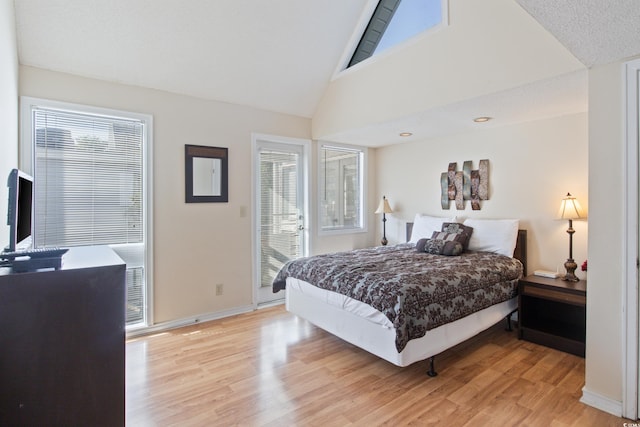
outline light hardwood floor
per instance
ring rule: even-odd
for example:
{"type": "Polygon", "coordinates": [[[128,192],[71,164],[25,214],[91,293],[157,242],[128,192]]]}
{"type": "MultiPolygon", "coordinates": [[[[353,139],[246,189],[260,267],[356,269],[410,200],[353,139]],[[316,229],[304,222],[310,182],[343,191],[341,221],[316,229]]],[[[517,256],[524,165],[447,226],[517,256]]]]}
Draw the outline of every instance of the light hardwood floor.
{"type": "Polygon", "coordinates": [[[133,339],[126,343],[126,420],[128,426],[373,426],[437,425],[448,426],[622,426],[626,421],[580,403],[581,389],[584,383],[584,359],[517,339],[517,331],[505,332],[503,322],[472,339],[445,352],[436,358],[437,378],[426,376],[427,362],[399,368],[343,341],[286,312],[282,305],[251,313],[177,329],[165,333],[133,339]]]}

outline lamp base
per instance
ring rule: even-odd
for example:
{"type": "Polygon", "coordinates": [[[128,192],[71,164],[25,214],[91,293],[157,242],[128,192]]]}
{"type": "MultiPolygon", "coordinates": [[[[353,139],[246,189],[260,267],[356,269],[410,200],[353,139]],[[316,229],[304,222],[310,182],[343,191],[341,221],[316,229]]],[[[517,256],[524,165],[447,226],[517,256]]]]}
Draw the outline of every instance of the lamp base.
{"type": "Polygon", "coordinates": [[[561,279],[565,281],[576,282],[580,280],[574,273],[577,268],[577,265],[573,259],[569,258],[564,264],[565,270],[566,268],[566,273],[564,277],[561,279]]]}

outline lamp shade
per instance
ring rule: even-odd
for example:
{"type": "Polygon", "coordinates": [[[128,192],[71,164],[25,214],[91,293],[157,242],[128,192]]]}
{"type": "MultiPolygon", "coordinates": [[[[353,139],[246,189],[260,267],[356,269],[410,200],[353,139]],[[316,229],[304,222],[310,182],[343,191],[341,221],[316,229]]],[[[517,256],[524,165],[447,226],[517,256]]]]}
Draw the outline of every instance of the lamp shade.
{"type": "Polygon", "coordinates": [[[569,193],[568,192],[566,197],[562,199],[560,208],[558,214],[558,219],[586,219],[586,215],[580,204],[576,198],[569,193]]]}
{"type": "Polygon", "coordinates": [[[387,199],[386,199],[384,195],[376,211],[374,212],[377,214],[383,213],[385,214],[389,213],[393,213],[393,211],[390,206],[387,199]]]}

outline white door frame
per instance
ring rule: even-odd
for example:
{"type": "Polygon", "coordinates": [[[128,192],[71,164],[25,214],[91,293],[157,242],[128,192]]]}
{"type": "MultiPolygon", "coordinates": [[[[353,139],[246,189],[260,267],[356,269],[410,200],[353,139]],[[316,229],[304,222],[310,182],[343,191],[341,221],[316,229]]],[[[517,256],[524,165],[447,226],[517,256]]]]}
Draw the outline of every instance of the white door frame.
{"type": "Polygon", "coordinates": [[[640,360],[638,354],[639,343],[638,316],[639,305],[638,292],[638,259],[639,231],[638,220],[640,212],[638,206],[638,182],[640,178],[638,167],[639,128],[640,124],[639,114],[640,92],[639,80],[640,72],[640,60],[629,61],[625,66],[626,82],[626,167],[625,192],[625,248],[625,267],[623,273],[623,281],[624,285],[622,307],[625,314],[623,329],[622,367],[623,371],[622,379],[623,383],[622,410],[624,417],[634,420],[638,418],[639,394],[638,372],[640,360]]]}
{"type": "Polygon", "coordinates": [[[311,233],[309,233],[310,193],[310,164],[311,140],[255,133],[252,133],[252,229],[251,233],[252,245],[252,271],[253,303],[254,309],[258,307],[259,301],[258,294],[260,283],[260,275],[259,256],[260,246],[258,243],[259,235],[258,218],[259,211],[256,199],[259,189],[259,176],[258,147],[259,143],[271,143],[285,145],[294,145],[302,148],[301,168],[301,172],[303,180],[302,186],[303,194],[303,224],[304,234],[302,251],[304,255],[309,253],[310,241],[311,233]]]}

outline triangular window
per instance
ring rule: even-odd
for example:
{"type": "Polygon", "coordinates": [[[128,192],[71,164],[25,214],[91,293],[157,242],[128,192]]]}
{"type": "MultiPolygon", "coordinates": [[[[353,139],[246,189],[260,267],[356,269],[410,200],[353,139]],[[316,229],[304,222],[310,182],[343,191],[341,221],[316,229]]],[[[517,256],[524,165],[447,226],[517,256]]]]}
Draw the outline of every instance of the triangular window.
{"type": "Polygon", "coordinates": [[[397,45],[443,22],[446,5],[446,0],[380,0],[372,15],[370,20],[346,68],[350,67],[385,50],[397,45]]]}

